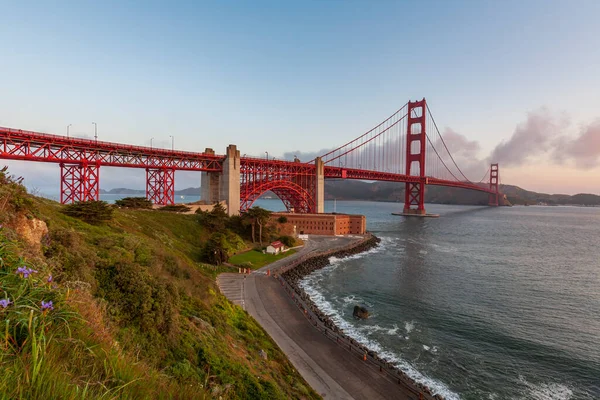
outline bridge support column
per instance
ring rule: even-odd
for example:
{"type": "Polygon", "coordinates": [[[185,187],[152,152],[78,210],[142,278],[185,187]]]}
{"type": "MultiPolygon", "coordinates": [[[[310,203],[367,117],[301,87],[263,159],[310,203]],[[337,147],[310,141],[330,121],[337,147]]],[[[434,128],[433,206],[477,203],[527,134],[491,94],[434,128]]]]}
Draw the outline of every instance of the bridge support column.
{"type": "Polygon", "coordinates": [[[80,201],[84,201],[99,200],[99,177],[100,169],[99,165],[89,164],[86,160],[85,162],[74,164],[60,164],[61,170],[61,203],[65,204],[80,201]]]}
{"type": "Polygon", "coordinates": [[[162,167],[164,168],[146,168],[146,198],[150,200],[155,204],[160,205],[174,205],[174,191],[175,170],[171,168],[162,167]]]}
{"type": "Polygon", "coordinates": [[[419,177],[412,182],[407,182],[405,188],[405,201],[403,213],[422,215],[426,214],[424,204],[425,186],[428,182],[425,173],[426,126],[426,100],[412,102],[408,102],[406,157],[406,175],[419,177]]]}
{"type": "Polygon", "coordinates": [[[499,206],[499,170],[497,162],[496,164],[491,164],[490,169],[490,177],[489,188],[495,193],[490,193],[489,198],[489,206],[499,206]]]}
{"type": "Polygon", "coordinates": [[[324,163],[320,157],[315,158],[315,169],[316,173],[315,182],[315,209],[316,213],[324,213],[324,207],[325,203],[324,194],[324,163]]]}
{"type": "MultiPolygon", "coordinates": [[[[208,204],[213,204],[219,202],[220,189],[219,187],[221,176],[221,172],[210,172],[202,171],[201,174],[201,200],[205,201],[208,204]]],[[[206,154],[214,155],[215,154],[214,150],[210,148],[206,148],[204,152],[206,154]]]]}
{"type": "Polygon", "coordinates": [[[227,211],[229,216],[238,215],[240,211],[240,152],[235,145],[228,145],[226,153],[226,158],[223,164],[223,171],[220,177],[219,187],[220,193],[219,199],[227,201],[227,211]]]}

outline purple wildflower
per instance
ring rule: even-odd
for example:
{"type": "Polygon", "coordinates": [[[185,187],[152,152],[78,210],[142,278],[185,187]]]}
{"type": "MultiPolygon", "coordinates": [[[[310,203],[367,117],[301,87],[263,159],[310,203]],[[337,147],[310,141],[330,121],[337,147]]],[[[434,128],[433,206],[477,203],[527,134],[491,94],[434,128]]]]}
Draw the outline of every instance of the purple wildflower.
{"type": "Polygon", "coordinates": [[[10,303],[11,305],[11,303],[10,299],[3,299],[1,300],[0,301],[0,305],[3,309],[7,308],[10,303]]]}
{"type": "Polygon", "coordinates": [[[16,272],[16,274],[21,275],[25,278],[28,278],[31,274],[39,272],[36,270],[34,270],[30,268],[23,266],[24,267],[19,267],[16,272]]]}
{"type": "Polygon", "coordinates": [[[52,300],[47,302],[43,301],[41,303],[41,308],[43,311],[52,310],[54,309],[52,300]]]}
{"type": "Polygon", "coordinates": [[[53,281],[53,277],[51,273],[47,279],[47,282],[50,283],[53,281]]]}

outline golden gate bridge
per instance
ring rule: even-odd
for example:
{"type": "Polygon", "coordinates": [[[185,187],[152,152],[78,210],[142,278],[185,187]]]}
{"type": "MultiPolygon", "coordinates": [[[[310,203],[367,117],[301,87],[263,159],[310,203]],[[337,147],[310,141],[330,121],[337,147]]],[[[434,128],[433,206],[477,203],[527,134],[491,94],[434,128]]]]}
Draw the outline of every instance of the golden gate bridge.
{"type": "Polygon", "coordinates": [[[298,160],[288,161],[251,157],[240,157],[240,152],[235,145],[229,145],[225,154],[221,156],[208,147],[203,153],[161,149],[26,131],[0,127],[0,159],[60,163],[61,185],[61,203],[68,203],[100,199],[100,170],[102,166],[146,169],[146,197],[154,203],[161,205],[174,204],[175,171],[198,171],[202,173],[202,199],[210,203],[226,200],[230,216],[248,210],[257,198],[270,190],[281,199],[288,211],[303,213],[324,213],[324,179],[349,179],[400,182],[405,184],[404,214],[425,215],[425,189],[427,185],[439,185],[473,190],[489,193],[489,206],[497,206],[499,198],[499,164],[492,164],[479,182],[469,180],[455,161],[438,128],[425,99],[407,103],[383,122],[355,139],[308,162],[298,160]]]}

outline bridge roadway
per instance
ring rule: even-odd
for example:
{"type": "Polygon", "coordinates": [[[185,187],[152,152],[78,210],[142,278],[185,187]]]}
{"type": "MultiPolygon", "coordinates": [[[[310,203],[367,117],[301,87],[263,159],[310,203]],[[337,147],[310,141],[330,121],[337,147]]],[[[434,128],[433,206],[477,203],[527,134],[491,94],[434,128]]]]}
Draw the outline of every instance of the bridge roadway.
{"type": "Polygon", "coordinates": [[[274,269],[292,261],[296,258],[330,249],[345,247],[359,237],[328,237],[311,235],[304,248],[297,253],[260,269],[245,277],[241,274],[227,273],[218,275],[217,282],[223,293],[237,304],[245,307],[249,314],[256,319],[288,357],[291,362],[313,389],[326,399],[382,400],[387,399],[415,399],[414,394],[391,380],[374,368],[333,342],[313,327],[300,311],[275,278],[265,275],[267,269],[274,269]]]}

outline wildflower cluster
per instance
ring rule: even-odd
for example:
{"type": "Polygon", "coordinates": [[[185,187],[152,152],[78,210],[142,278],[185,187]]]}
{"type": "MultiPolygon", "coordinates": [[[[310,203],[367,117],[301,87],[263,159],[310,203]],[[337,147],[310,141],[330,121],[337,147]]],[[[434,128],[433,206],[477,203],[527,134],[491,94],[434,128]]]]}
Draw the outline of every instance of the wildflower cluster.
{"type": "Polygon", "coordinates": [[[1,299],[0,302],[0,306],[3,309],[7,308],[11,303],[10,299],[6,298],[8,299],[1,299]]]}
{"type": "Polygon", "coordinates": [[[25,266],[21,266],[23,267],[19,267],[16,272],[17,275],[21,275],[23,278],[27,278],[31,275],[38,272],[37,270],[34,270],[25,266]]]}

